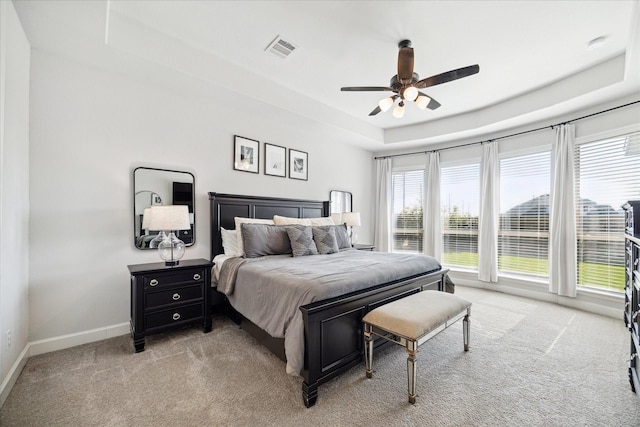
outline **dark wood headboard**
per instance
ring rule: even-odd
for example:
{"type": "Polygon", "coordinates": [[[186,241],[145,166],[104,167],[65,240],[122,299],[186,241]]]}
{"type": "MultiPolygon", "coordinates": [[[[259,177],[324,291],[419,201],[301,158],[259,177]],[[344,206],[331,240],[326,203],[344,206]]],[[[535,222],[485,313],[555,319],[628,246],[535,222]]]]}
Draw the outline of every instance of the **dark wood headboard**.
{"type": "Polygon", "coordinates": [[[221,227],[230,230],[235,229],[234,217],[272,219],[274,215],[299,218],[313,218],[329,216],[329,201],[315,201],[309,200],[238,195],[209,192],[210,208],[211,260],[217,255],[223,253],[221,234],[221,227]]]}

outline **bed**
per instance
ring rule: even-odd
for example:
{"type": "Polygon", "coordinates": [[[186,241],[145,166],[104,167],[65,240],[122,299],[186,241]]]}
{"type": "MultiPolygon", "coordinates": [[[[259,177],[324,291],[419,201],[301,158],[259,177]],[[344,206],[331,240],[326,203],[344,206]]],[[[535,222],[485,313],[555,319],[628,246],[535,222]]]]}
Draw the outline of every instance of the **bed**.
{"type": "MultiPolygon", "coordinates": [[[[292,307],[300,321],[301,356],[300,373],[303,377],[302,394],[304,403],[308,408],[317,402],[318,386],[363,361],[362,316],[381,305],[427,289],[444,291],[447,271],[436,263],[428,267],[418,267],[408,275],[403,273],[401,277],[390,268],[385,277],[377,282],[363,280],[368,284],[338,291],[326,291],[321,299],[308,299],[306,303],[292,307]]],[[[329,216],[329,201],[319,201],[224,194],[209,192],[211,229],[211,259],[224,253],[221,230],[235,230],[235,217],[270,219],[277,215],[292,218],[316,218],[329,216]]],[[[244,304],[234,296],[225,296],[214,287],[212,304],[225,307],[233,319],[265,346],[289,365],[286,354],[291,355],[291,339],[281,337],[267,326],[262,328],[250,320],[256,316],[252,305],[244,304]],[[272,335],[264,330],[271,330],[272,335]]],[[[390,254],[382,254],[346,249],[337,254],[320,257],[289,257],[289,261],[303,262],[303,258],[313,258],[315,264],[321,264],[322,260],[335,255],[335,259],[345,258],[347,263],[354,262],[363,256],[382,257],[390,254]]],[[[251,262],[238,267],[246,277],[252,269],[258,270],[266,268],[266,262],[251,262]]],[[[280,266],[272,270],[283,270],[280,266]]]]}

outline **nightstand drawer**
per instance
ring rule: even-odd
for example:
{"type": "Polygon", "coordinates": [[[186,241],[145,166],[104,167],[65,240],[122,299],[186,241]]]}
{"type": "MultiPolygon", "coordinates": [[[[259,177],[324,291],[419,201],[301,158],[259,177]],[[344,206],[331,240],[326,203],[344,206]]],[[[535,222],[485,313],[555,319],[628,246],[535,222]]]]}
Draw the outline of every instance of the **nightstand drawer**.
{"type": "Polygon", "coordinates": [[[166,286],[172,286],[193,283],[202,283],[206,274],[203,269],[191,269],[187,270],[170,273],[163,273],[144,275],[143,278],[144,288],[149,289],[160,288],[166,286]]]}
{"type": "Polygon", "coordinates": [[[183,303],[186,301],[202,299],[203,297],[203,289],[202,284],[195,285],[163,291],[155,292],[148,292],[146,295],[146,303],[145,305],[147,310],[156,307],[170,304],[183,303]]]}
{"type": "Polygon", "coordinates": [[[146,315],[146,329],[149,330],[157,327],[161,327],[174,324],[178,324],[203,317],[203,304],[199,303],[199,304],[188,305],[152,313],[146,315]]]}

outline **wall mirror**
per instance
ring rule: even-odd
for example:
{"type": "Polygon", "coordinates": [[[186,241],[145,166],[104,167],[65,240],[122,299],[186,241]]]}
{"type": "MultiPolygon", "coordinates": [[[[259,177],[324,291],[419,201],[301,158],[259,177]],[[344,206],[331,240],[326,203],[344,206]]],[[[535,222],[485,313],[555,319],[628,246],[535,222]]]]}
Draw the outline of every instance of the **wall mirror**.
{"type": "Polygon", "coordinates": [[[330,213],[352,212],[352,193],[344,191],[330,190],[330,213]]]}
{"type": "Polygon", "coordinates": [[[187,205],[189,209],[189,214],[191,226],[191,230],[181,230],[176,232],[176,236],[184,242],[186,246],[191,246],[195,241],[195,196],[194,192],[195,180],[193,174],[188,172],[141,167],[137,167],[133,173],[134,221],[134,245],[140,249],[154,249],[153,240],[157,235],[158,231],[151,231],[145,228],[144,219],[144,209],[156,205],[187,205]]]}

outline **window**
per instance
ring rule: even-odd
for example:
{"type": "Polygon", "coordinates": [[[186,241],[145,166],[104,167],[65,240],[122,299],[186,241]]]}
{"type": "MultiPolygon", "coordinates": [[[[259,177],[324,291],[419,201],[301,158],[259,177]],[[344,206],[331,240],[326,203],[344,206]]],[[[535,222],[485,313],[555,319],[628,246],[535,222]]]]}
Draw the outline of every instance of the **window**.
{"type": "Polygon", "coordinates": [[[443,244],[442,249],[442,263],[448,266],[456,266],[478,270],[478,224],[479,202],[479,163],[441,168],[441,211],[443,244]]]}
{"type": "Polygon", "coordinates": [[[578,285],[622,292],[624,285],[624,216],[621,206],[625,201],[640,199],[640,132],[629,135],[575,145],[576,210],[578,273],[578,285]]]}
{"type": "Polygon", "coordinates": [[[519,274],[527,274],[548,277],[549,218],[550,166],[551,159],[549,151],[539,153],[508,158],[500,160],[500,207],[498,245],[498,271],[519,274]]]}
{"type": "Polygon", "coordinates": [[[410,170],[406,171],[394,171],[392,175],[393,199],[392,227],[393,243],[392,252],[403,252],[422,253],[423,245],[423,211],[424,179],[424,170],[410,170]]]}

